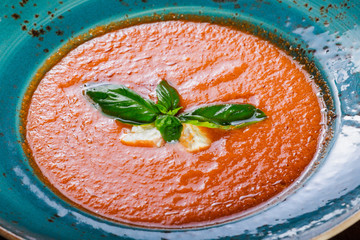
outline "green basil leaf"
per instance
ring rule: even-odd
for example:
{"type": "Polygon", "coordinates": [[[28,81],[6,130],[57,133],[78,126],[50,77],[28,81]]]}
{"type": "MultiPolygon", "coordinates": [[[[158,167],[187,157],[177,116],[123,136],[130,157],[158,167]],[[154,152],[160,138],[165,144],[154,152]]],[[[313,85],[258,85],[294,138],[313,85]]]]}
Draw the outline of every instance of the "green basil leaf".
{"type": "Polygon", "coordinates": [[[96,108],[100,109],[103,113],[109,116],[113,117],[121,122],[134,125],[139,125],[151,123],[155,121],[157,117],[160,113],[158,109],[153,101],[144,99],[138,94],[132,90],[122,85],[104,84],[91,84],[84,87],[84,94],[89,98],[96,108]]]}
{"type": "Polygon", "coordinates": [[[186,120],[182,117],[180,117],[178,118],[182,121],[181,122],[198,126],[203,127],[212,128],[216,128],[226,130],[234,129],[238,127],[234,126],[228,125],[220,125],[213,123],[205,121],[191,120],[186,120]]]}
{"type": "MultiPolygon", "coordinates": [[[[169,114],[170,110],[171,111],[175,110],[179,107],[180,99],[179,95],[176,89],[172,87],[164,80],[162,80],[157,87],[156,90],[158,100],[157,107],[158,105],[160,111],[164,114],[169,114]]],[[[177,112],[174,114],[170,114],[171,115],[175,115],[177,112]]]]}
{"type": "Polygon", "coordinates": [[[157,107],[159,111],[163,114],[167,114],[168,110],[166,107],[160,104],[156,104],[157,107]]]}
{"type": "Polygon", "coordinates": [[[166,115],[162,115],[158,116],[155,122],[156,127],[160,132],[163,138],[166,142],[177,141],[179,140],[183,127],[182,123],[181,122],[177,117],[166,115]]]}
{"type": "Polygon", "coordinates": [[[263,120],[267,117],[264,112],[252,105],[248,104],[223,104],[219,105],[216,105],[201,107],[191,112],[182,114],[178,117],[182,122],[191,124],[210,128],[231,129],[243,127],[263,120]]]}
{"type": "Polygon", "coordinates": [[[167,114],[173,116],[177,114],[183,107],[179,107],[173,110],[168,111],[167,114]]]}

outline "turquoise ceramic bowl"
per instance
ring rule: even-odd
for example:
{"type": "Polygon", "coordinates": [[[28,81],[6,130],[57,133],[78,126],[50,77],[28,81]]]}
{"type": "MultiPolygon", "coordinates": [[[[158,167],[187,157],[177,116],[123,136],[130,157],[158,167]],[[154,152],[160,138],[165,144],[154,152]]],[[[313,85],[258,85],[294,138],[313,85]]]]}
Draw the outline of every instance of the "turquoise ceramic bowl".
{"type": "Polygon", "coordinates": [[[24,1],[2,0],[0,4],[0,97],[0,223],[3,235],[8,237],[30,239],[260,239],[281,239],[294,238],[305,239],[317,236],[329,236],[342,228],[337,226],[345,222],[344,226],[360,218],[360,29],[360,2],[356,0],[314,0],[310,1],[296,0],[146,0],[139,1],[121,0],[70,0],[54,1],[40,0],[24,1]],[[128,226],[113,222],[82,211],[61,199],[44,184],[34,172],[21,146],[19,110],[26,90],[35,73],[49,56],[53,54],[70,39],[87,32],[94,27],[118,21],[153,15],[155,13],[160,16],[171,13],[180,14],[191,14],[250,22],[267,33],[272,33],[286,40],[293,46],[298,46],[310,51],[305,54],[314,61],[326,81],[333,99],[336,117],[333,123],[333,135],[317,165],[311,169],[286,193],[260,208],[234,221],[208,227],[181,230],[149,229],[128,226]]]}

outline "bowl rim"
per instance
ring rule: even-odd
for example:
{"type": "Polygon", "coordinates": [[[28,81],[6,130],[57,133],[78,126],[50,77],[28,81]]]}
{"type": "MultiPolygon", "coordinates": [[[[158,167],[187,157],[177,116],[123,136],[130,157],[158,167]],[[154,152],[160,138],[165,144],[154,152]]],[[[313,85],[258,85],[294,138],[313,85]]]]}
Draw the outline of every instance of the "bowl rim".
{"type": "Polygon", "coordinates": [[[348,218],[341,222],[337,225],[321,234],[313,238],[313,240],[326,240],[331,238],[344,231],[353,225],[357,223],[360,219],[360,210],[357,211],[357,212],[350,216],[348,218]]]}

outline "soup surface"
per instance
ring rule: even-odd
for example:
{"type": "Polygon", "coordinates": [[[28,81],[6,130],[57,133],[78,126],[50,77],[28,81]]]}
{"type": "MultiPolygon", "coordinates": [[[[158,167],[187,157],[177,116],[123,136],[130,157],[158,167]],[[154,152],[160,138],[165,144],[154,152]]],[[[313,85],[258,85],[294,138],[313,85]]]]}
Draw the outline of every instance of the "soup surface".
{"type": "Polygon", "coordinates": [[[42,173],[57,190],[67,198],[85,208],[100,215],[119,221],[148,226],[189,226],[212,223],[232,217],[273,197],[297,179],[316,153],[322,128],[321,102],[316,95],[316,89],[307,72],[289,56],[268,42],[251,35],[230,28],[204,23],[171,21],[139,25],[109,33],[84,43],[72,51],[50,70],[41,81],[33,95],[28,113],[26,127],[26,138],[34,159],[42,173]],[[106,82],[125,85],[145,97],[156,101],[155,88],[162,79],[166,79],[179,92],[184,110],[204,104],[227,103],[250,103],[264,111],[269,119],[244,128],[230,131],[204,128],[213,142],[208,149],[193,153],[188,152],[178,143],[169,143],[161,148],[125,146],[119,140],[123,131],[132,127],[100,114],[83,96],[81,86],[88,82],[106,82]]]}

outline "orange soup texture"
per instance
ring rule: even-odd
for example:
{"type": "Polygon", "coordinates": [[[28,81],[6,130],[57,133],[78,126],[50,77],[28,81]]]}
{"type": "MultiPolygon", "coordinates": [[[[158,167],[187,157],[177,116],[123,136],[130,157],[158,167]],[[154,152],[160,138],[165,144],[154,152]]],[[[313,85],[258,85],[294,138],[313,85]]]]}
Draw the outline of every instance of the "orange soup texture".
{"type": "Polygon", "coordinates": [[[74,49],[46,74],[33,94],[26,121],[26,138],[34,160],[44,176],[61,194],[80,206],[97,214],[117,221],[146,226],[178,227],[212,223],[231,217],[274,197],[297,179],[316,154],[322,129],[321,101],[316,95],[317,90],[308,73],[289,56],[268,42],[251,35],[229,28],[213,24],[177,21],[170,21],[139,25],[115,31],[93,39],[74,49]],[[123,131],[132,127],[100,114],[83,96],[81,86],[88,82],[100,82],[126,85],[144,97],[156,101],[155,88],[162,79],[166,79],[179,93],[184,111],[196,106],[224,103],[250,103],[263,110],[269,116],[266,120],[244,128],[230,131],[204,128],[212,140],[211,148],[193,153],[188,152],[178,143],[168,143],[160,148],[125,146],[118,140],[123,131]]]}

